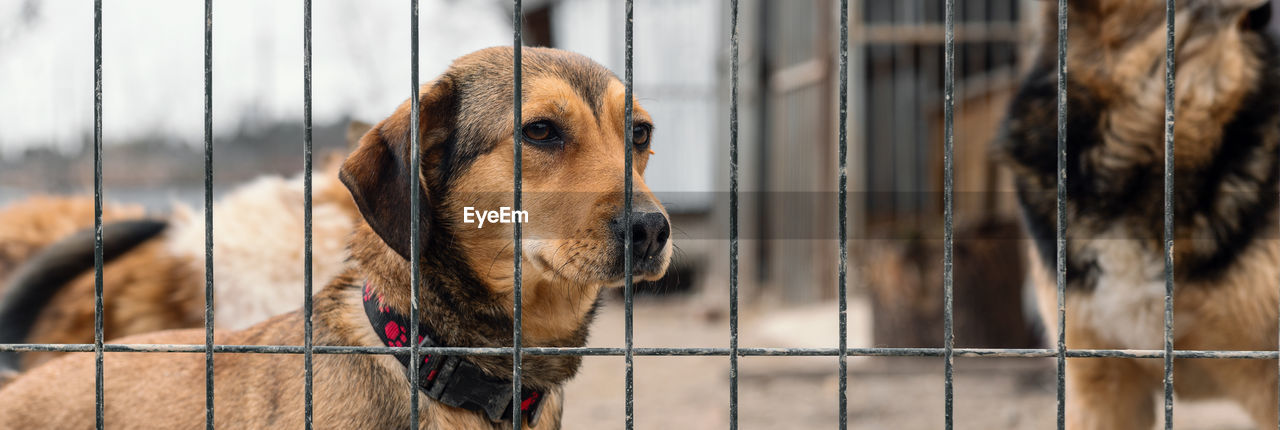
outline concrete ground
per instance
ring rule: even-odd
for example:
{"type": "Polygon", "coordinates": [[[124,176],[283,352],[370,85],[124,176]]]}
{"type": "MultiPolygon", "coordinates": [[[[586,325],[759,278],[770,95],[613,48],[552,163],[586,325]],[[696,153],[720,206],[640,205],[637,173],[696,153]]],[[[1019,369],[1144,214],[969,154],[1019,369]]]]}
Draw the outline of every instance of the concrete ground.
{"type": "MultiPolygon", "coordinates": [[[[744,357],[740,359],[738,416],[741,429],[794,429],[833,428],[837,422],[837,360],[833,357],[744,357]]],[[[956,429],[1054,429],[1056,413],[1054,363],[1053,359],[956,359],[954,401],[956,429]]],[[[636,429],[723,429],[728,427],[728,357],[636,357],[634,367],[636,429]]],[[[850,429],[935,429],[943,427],[943,368],[940,358],[875,358],[857,357],[849,360],[848,405],[850,429]]],[[[727,347],[729,326],[722,306],[709,306],[694,300],[640,298],[634,310],[634,344],[638,347],[727,347]]],[[[566,429],[623,429],[625,363],[622,357],[587,357],[580,375],[567,386],[566,429]]],[[[740,318],[740,346],[814,347],[835,346],[837,337],[835,304],[766,311],[745,307],[740,318]]],[[[1179,402],[1175,406],[1175,426],[1180,429],[1251,429],[1247,416],[1233,404],[1222,402],[1197,403],[1179,402]]],[[[591,346],[623,346],[623,308],[619,300],[608,302],[592,329],[591,346]]],[[[850,304],[850,346],[870,346],[868,308],[859,301],[850,304]]]]}

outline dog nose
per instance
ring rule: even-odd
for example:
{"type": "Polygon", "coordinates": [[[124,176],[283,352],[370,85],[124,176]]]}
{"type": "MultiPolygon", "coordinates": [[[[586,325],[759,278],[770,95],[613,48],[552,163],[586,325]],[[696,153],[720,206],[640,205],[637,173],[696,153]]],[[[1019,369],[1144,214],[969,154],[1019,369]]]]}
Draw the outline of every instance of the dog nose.
{"type": "MultiPolygon", "coordinates": [[[[665,215],[660,212],[632,212],[629,229],[632,233],[632,255],[638,262],[658,256],[664,248],[670,235],[670,225],[665,215]]],[[[619,243],[625,243],[625,231],[622,227],[623,221],[622,216],[618,216],[611,225],[614,233],[619,243]]]]}

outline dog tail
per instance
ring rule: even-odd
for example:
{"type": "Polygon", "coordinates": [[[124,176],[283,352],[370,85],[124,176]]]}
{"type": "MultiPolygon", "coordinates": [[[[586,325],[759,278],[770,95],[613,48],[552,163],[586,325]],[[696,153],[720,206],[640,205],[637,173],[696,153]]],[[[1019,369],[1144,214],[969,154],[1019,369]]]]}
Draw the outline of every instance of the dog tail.
{"type": "MultiPolygon", "coordinates": [[[[82,230],[46,247],[18,268],[9,279],[8,286],[0,297],[0,344],[25,342],[41,311],[61,288],[77,276],[94,267],[95,237],[93,228],[82,230]]],[[[102,228],[102,247],[104,264],[164,231],[168,223],[161,220],[131,220],[104,224],[102,228]]],[[[0,374],[20,369],[18,353],[13,351],[0,351],[0,374]]]]}

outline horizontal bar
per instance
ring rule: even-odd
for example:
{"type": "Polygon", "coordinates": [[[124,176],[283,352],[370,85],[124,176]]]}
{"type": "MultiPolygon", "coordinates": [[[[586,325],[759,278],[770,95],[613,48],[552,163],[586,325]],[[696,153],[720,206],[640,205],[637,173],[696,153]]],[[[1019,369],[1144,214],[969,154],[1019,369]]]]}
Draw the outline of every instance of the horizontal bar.
{"type": "MultiPolygon", "coordinates": [[[[1048,358],[1057,356],[1058,349],[953,348],[955,357],[978,358],[1048,358]]],[[[1174,357],[1181,359],[1280,359],[1280,351],[1175,350],[1174,357]]],[[[521,347],[524,355],[624,356],[626,348],[586,347],[521,347]]],[[[104,344],[104,352],[197,353],[206,351],[202,344],[104,344]]],[[[1075,349],[1065,351],[1068,358],[1164,358],[1164,350],[1113,349],[1075,349]]],[[[848,356],[911,357],[943,357],[945,348],[847,348],[848,356]]],[[[737,356],[839,356],[840,348],[772,348],[766,347],[744,348],[739,347],[737,356]]],[[[720,347],[695,347],[685,348],[633,347],[634,355],[649,356],[728,356],[731,349],[720,347]]],[[[212,347],[215,353],[304,354],[306,346],[270,345],[229,345],[219,344],[212,347]]],[[[410,347],[352,346],[313,346],[313,352],[319,354],[409,354],[410,347]]],[[[419,352],[429,354],[460,355],[508,355],[513,353],[513,347],[420,347],[419,352]]],[[[94,352],[94,344],[0,344],[0,351],[26,352],[31,351],[94,352]]]]}

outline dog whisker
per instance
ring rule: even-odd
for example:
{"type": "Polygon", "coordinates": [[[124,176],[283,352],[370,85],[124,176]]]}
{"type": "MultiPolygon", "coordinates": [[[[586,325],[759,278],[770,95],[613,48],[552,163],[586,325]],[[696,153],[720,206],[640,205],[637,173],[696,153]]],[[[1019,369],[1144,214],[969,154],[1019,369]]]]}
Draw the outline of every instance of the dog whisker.
{"type": "Polygon", "coordinates": [[[505,245],[495,254],[487,271],[486,272],[486,277],[492,277],[491,273],[494,266],[496,262],[503,252],[508,246],[512,246],[514,243],[514,239],[505,245]]]}

